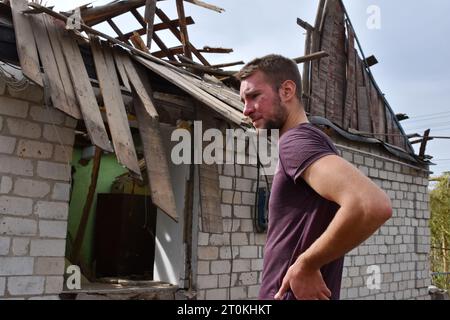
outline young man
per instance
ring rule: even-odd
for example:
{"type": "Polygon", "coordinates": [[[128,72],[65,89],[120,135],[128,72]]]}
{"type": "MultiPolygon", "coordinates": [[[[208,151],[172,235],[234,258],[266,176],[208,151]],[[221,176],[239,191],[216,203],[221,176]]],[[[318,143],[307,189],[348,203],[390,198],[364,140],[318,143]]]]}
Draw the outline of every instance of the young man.
{"type": "Polygon", "coordinates": [[[278,55],[269,55],[252,61],[243,67],[239,74],[241,82],[240,95],[245,106],[244,115],[250,118],[256,129],[280,129],[279,154],[279,162],[273,181],[269,206],[269,224],[264,256],[262,281],[259,299],[339,299],[344,255],[370,237],[393,214],[389,198],[381,189],[349,163],[340,157],[331,140],[321,131],[309,123],[301,99],[301,79],[296,62],[278,55]]]}

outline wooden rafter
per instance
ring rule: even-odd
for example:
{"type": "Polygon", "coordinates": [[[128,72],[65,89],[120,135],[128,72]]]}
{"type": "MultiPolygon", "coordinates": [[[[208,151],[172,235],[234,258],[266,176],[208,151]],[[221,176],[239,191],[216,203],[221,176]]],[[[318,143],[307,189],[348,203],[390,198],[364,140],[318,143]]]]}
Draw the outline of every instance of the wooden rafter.
{"type": "Polygon", "coordinates": [[[147,0],[146,3],[145,8],[145,12],[144,17],[147,27],[146,34],[147,32],[147,41],[146,45],[149,50],[150,50],[153,33],[154,25],[154,19],[156,7],[156,0],[147,0]]]}
{"type": "Polygon", "coordinates": [[[192,59],[192,54],[189,45],[189,38],[186,23],[186,16],[185,16],[183,0],[176,0],[176,4],[178,16],[180,24],[180,34],[181,40],[183,47],[184,54],[187,58],[192,59]]]}

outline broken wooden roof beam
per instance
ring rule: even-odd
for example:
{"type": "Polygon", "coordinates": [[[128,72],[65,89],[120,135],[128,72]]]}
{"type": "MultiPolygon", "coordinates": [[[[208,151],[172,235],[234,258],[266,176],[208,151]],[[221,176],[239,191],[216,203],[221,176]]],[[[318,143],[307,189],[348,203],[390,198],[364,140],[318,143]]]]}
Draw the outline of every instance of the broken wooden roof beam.
{"type": "Polygon", "coordinates": [[[297,18],[297,24],[303,28],[307,31],[312,31],[310,32],[314,31],[314,27],[312,26],[307,22],[299,18],[297,18]]]}
{"type": "Polygon", "coordinates": [[[156,6],[156,0],[146,0],[144,18],[145,21],[147,26],[146,35],[147,35],[146,44],[147,47],[150,51],[153,34],[154,26],[154,21],[156,6]]]}
{"type": "Polygon", "coordinates": [[[199,49],[198,52],[203,53],[232,53],[233,51],[233,49],[229,48],[221,48],[205,46],[204,45],[203,49],[199,49]]]}
{"type": "Polygon", "coordinates": [[[176,4],[179,21],[180,27],[180,32],[181,42],[183,46],[183,48],[184,54],[187,58],[192,59],[192,55],[191,50],[189,44],[189,39],[186,22],[186,18],[184,8],[183,0],[176,0],[176,4]]]}
{"type": "Polygon", "coordinates": [[[227,63],[212,65],[211,68],[219,69],[232,66],[241,65],[245,64],[244,61],[238,61],[234,62],[227,63]]]}
{"type": "Polygon", "coordinates": [[[225,11],[226,10],[217,6],[206,3],[199,0],[183,0],[185,1],[198,6],[215,11],[219,13],[221,13],[225,11]]]}
{"type": "Polygon", "coordinates": [[[296,58],[292,59],[298,64],[314,60],[317,60],[326,57],[330,56],[329,55],[327,52],[323,51],[319,51],[311,54],[296,58]]]}

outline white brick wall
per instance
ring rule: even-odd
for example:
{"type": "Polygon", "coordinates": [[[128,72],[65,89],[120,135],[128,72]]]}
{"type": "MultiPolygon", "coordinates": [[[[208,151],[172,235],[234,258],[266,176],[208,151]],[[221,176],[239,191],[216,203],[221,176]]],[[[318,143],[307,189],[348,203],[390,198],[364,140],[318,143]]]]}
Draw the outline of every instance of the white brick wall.
{"type": "MultiPolygon", "coordinates": [[[[10,95],[35,101],[30,106],[29,102],[10,97],[0,96],[0,299],[57,299],[63,288],[64,263],[67,228],[68,204],[70,193],[70,166],[76,121],[53,108],[41,106],[42,90],[32,85],[28,91],[17,92],[7,89],[10,95]]],[[[1,95],[5,92],[0,90],[1,95]]]]}
{"type": "MultiPolygon", "coordinates": [[[[394,158],[382,150],[365,145],[343,142],[338,139],[337,143],[351,148],[339,147],[344,158],[353,163],[359,170],[387,192],[393,202],[394,216],[376,234],[346,256],[341,294],[341,299],[428,299],[427,286],[430,282],[428,273],[427,254],[430,244],[428,200],[427,190],[428,174],[398,163],[399,159],[391,161],[379,159],[376,155],[394,158]],[[382,281],[378,290],[368,289],[367,284],[369,276],[367,270],[370,265],[379,265],[382,281]]],[[[256,173],[255,167],[240,165],[237,171],[233,165],[219,166],[220,184],[222,191],[222,211],[224,231],[227,239],[231,231],[230,244],[221,235],[210,235],[200,232],[198,236],[197,287],[197,299],[257,299],[263,264],[263,249],[266,239],[266,234],[255,233],[253,221],[254,192],[256,173]],[[231,246],[234,255],[231,260],[231,246]]]]}

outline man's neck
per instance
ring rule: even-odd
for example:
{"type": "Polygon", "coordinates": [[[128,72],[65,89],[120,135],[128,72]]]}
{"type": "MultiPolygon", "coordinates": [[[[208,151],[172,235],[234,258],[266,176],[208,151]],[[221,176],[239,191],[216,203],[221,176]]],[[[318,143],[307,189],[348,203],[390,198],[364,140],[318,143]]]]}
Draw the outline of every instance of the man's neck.
{"type": "Polygon", "coordinates": [[[286,132],[290,129],[295,127],[302,123],[309,123],[309,121],[303,108],[303,106],[294,106],[296,107],[290,109],[293,110],[289,113],[287,118],[283,126],[280,131],[280,137],[286,132]]]}

